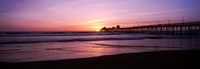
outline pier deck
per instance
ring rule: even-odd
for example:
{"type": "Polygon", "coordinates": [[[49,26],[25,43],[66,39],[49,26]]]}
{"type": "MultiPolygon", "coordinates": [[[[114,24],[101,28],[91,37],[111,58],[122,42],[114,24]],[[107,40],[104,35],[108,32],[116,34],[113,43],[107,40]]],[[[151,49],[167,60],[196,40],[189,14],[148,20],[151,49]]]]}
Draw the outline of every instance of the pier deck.
{"type": "Polygon", "coordinates": [[[164,34],[179,35],[200,35],[200,22],[189,22],[185,23],[177,23],[167,24],[163,24],[147,25],[138,26],[130,27],[124,27],[120,28],[119,26],[116,28],[105,28],[105,27],[101,29],[101,31],[116,32],[126,32],[135,33],[139,33],[154,34],[164,34]]]}

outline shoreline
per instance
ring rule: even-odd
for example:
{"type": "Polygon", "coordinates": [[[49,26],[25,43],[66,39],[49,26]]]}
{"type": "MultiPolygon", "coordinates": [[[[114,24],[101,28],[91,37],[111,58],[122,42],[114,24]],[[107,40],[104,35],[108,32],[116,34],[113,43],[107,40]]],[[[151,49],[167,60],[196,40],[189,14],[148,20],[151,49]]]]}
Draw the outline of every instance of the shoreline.
{"type": "Polygon", "coordinates": [[[44,61],[31,62],[13,63],[8,63],[0,62],[1,67],[5,68],[19,69],[119,69],[138,68],[143,69],[143,68],[147,69],[148,68],[155,68],[159,69],[168,68],[166,69],[172,68],[172,69],[176,68],[180,69],[191,68],[191,69],[197,65],[200,61],[197,60],[199,60],[200,50],[172,50],[168,51],[159,51],[149,52],[135,53],[131,53],[112,55],[108,55],[96,57],[89,58],[71,59],[60,60],[44,61]]]}

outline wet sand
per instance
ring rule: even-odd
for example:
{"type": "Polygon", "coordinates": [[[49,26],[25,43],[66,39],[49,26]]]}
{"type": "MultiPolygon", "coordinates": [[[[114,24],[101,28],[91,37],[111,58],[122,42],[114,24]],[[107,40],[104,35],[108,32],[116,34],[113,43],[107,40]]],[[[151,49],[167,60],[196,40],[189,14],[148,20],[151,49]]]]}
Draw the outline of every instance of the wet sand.
{"type": "Polygon", "coordinates": [[[199,62],[200,56],[200,50],[173,50],[171,51],[164,51],[150,52],[136,53],[132,53],[113,55],[103,56],[90,58],[72,59],[61,60],[49,61],[30,62],[20,63],[6,63],[2,62],[0,63],[1,67],[5,67],[4,69],[45,69],[135,69],[133,68],[140,69],[194,69],[194,68],[199,66],[200,64],[200,60],[199,62]]]}

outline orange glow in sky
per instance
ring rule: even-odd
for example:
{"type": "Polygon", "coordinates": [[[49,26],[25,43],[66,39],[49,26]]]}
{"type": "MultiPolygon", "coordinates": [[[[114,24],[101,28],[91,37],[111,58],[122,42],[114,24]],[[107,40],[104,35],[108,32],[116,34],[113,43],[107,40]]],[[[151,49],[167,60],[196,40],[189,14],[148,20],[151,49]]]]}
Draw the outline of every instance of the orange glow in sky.
{"type": "Polygon", "coordinates": [[[89,24],[92,30],[94,30],[98,32],[103,26],[104,28],[104,26],[106,23],[106,19],[92,19],[94,20],[90,20],[83,23],[85,24],[89,24]]]}

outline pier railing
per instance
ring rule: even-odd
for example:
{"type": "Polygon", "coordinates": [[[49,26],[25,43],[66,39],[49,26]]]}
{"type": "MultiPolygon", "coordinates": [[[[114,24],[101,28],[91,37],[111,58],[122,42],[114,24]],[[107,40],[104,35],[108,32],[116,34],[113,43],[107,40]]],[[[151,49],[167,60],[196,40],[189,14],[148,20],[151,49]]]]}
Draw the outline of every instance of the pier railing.
{"type": "Polygon", "coordinates": [[[178,35],[200,35],[200,22],[189,22],[185,23],[180,23],[166,24],[162,24],[146,25],[138,26],[130,27],[114,28],[102,28],[101,31],[117,32],[124,32],[137,33],[152,34],[163,34],[178,35]]]}

